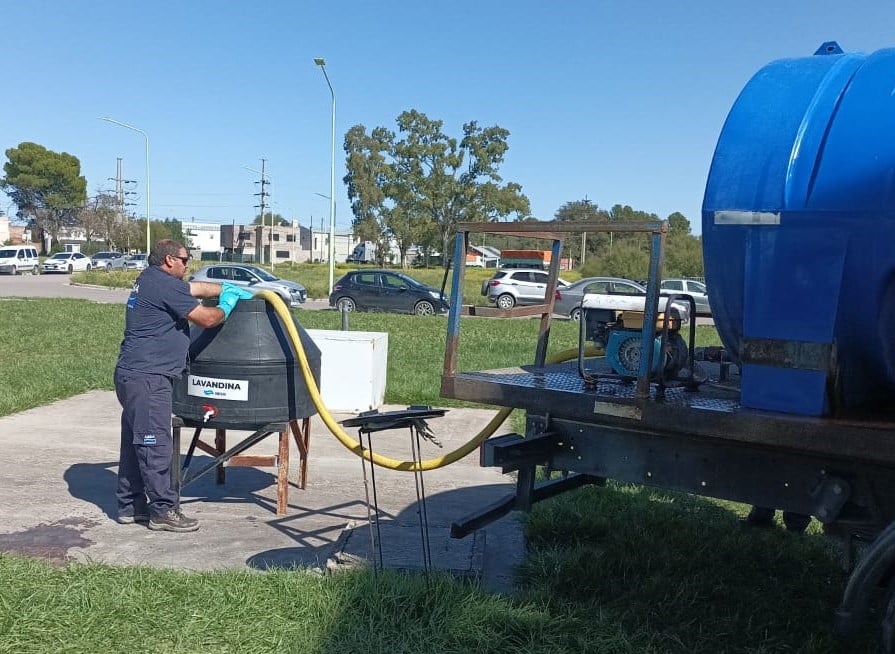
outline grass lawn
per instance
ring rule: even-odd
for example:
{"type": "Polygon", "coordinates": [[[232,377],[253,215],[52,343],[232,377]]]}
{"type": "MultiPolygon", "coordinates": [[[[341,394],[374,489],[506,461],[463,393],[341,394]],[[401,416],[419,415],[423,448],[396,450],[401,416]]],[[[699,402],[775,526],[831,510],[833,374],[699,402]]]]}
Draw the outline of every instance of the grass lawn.
{"type": "MultiPolygon", "coordinates": [[[[361,653],[519,652],[696,653],[870,652],[870,640],[840,644],[831,633],[831,617],[847,579],[829,542],[820,534],[817,523],[801,538],[780,530],[744,530],[736,523],[743,506],[612,482],[603,488],[585,488],[542,503],[524,518],[530,553],[519,574],[520,591],[511,597],[489,596],[470,584],[439,576],[428,586],[421,577],[359,571],[324,578],[302,571],[192,573],[95,565],[54,566],[14,556],[0,555],[0,652],[260,652],[361,653]]],[[[0,416],[93,389],[109,389],[123,325],[123,307],[75,300],[0,299],[0,347],[24,365],[9,365],[0,380],[0,416]]],[[[389,332],[388,403],[463,404],[438,398],[446,327],[445,318],[356,313],[350,316],[352,329],[389,332]]],[[[479,369],[531,363],[538,324],[536,320],[494,320],[471,318],[462,320],[460,368],[479,369]]],[[[300,322],[308,328],[337,329],[340,323],[337,312],[295,312],[300,322]]],[[[554,322],[551,352],[574,346],[577,336],[576,324],[554,322]]],[[[701,344],[718,343],[713,328],[699,328],[701,344]]]]}

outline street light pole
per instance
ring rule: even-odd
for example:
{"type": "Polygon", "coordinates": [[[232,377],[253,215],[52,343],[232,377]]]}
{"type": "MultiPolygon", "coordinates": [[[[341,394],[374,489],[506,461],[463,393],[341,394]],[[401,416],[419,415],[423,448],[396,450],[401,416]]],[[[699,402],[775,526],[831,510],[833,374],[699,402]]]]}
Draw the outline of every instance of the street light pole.
{"type": "Polygon", "coordinates": [[[139,132],[143,136],[145,145],[146,188],[146,251],[147,257],[151,250],[151,244],[150,225],[151,221],[150,204],[150,148],[148,136],[145,131],[131,125],[106,117],[101,117],[98,119],[124,127],[133,131],[139,132]]]}
{"type": "Polygon", "coordinates": [[[322,58],[315,58],[313,62],[320,67],[323,73],[331,94],[332,105],[331,128],[331,174],[330,197],[330,219],[329,252],[329,293],[332,294],[334,283],[335,236],[335,197],[334,193],[335,183],[335,136],[336,104],[334,91],[327,74],[325,60],[322,58]]]}

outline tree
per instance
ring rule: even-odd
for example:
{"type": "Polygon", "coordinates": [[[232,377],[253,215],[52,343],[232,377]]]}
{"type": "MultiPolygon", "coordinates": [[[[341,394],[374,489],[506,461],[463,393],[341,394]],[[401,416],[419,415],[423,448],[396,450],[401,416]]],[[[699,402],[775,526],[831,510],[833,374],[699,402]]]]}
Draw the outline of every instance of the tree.
{"type": "Polygon", "coordinates": [[[523,219],[530,214],[530,203],[516,183],[503,184],[498,171],[508,149],[508,131],[497,126],[482,128],[473,121],[463,125],[463,138],[459,141],[444,134],[442,121],[430,119],[421,112],[410,109],[397,117],[398,135],[380,127],[368,134],[362,125],[355,126],[346,134],[345,145],[347,174],[344,178],[352,204],[356,236],[361,229],[396,239],[400,250],[414,242],[437,246],[442,253],[451,252],[450,242],[458,222],[497,220],[513,215],[523,219]]]}
{"type": "Polygon", "coordinates": [[[4,164],[4,177],[0,179],[0,187],[17,205],[20,215],[29,218],[32,224],[40,234],[45,250],[48,244],[47,235],[55,243],[62,227],[76,225],[78,213],[86,199],[86,178],[80,174],[80,161],[69,153],[57,153],[35,143],[21,142],[18,147],[5,150],[8,161],[4,164]]]}
{"type": "Polygon", "coordinates": [[[96,195],[89,199],[79,211],[77,216],[78,224],[84,231],[86,240],[88,245],[96,239],[104,240],[107,247],[113,247],[114,241],[112,235],[115,230],[116,223],[120,222],[117,197],[107,192],[98,191],[96,195]]]}

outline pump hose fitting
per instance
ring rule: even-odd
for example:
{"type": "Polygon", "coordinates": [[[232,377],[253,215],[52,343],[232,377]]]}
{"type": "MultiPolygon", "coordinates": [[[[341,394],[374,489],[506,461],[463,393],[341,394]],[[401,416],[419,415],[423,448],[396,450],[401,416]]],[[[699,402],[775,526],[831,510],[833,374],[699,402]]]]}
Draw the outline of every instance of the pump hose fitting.
{"type": "MultiPolygon", "coordinates": [[[[372,463],[392,470],[413,472],[431,470],[449,465],[463,458],[478,448],[483,441],[492,436],[511,413],[513,408],[502,408],[481,431],[460,447],[440,457],[424,460],[419,462],[398,460],[375,453],[367,449],[345,432],[328,411],[324,404],[290,313],[287,307],[275,292],[267,290],[257,292],[256,297],[264,298],[273,308],[284,324],[294,351],[298,359],[308,392],[323,422],[340,443],[355,454],[368,460],[372,463]]],[[[548,359],[548,363],[557,363],[578,357],[577,348],[557,353],[548,359]]],[[[599,354],[597,350],[589,349],[586,353],[591,356],[599,354]]]]}

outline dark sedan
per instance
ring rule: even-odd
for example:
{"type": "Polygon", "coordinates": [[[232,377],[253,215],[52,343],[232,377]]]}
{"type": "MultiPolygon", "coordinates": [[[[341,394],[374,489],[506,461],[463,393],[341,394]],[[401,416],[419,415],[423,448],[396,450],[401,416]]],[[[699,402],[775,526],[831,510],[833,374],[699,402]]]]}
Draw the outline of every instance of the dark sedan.
{"type": "Polygon", "coordinates": [[[442,296],[439,290],[426,285],[400,272],[381,270],[356,270],[348,273],[335,283],[329,301],[330,306],[342,310],[352,311],[357,310],[383,311],[413,313],[419,315],[430,315],[448,313],[449,301],[446,296],[442,296]]]}

